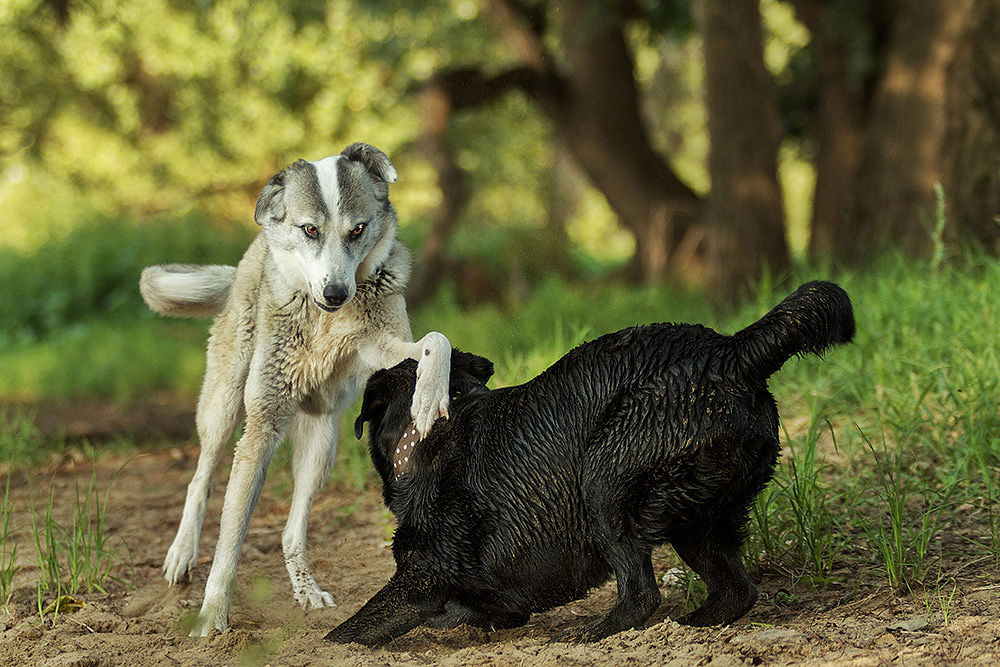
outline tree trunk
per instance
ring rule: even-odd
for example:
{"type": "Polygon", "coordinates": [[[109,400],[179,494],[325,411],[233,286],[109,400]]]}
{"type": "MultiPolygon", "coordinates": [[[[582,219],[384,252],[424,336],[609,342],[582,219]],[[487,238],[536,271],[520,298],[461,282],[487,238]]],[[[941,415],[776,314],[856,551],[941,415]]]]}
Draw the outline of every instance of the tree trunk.
{"type": "Polygon", "coordinates": [[[942,180],[947,201],[948,230],[963,238],[975,241],[994,253],[1000,248],[1000,113],[1000,51],[996,48],[1000,41],[1000,0],[974,0],[963,27],[950,73],[947,94],[947,131],[942,162],[945,173],[942,180]]]}
{"type": "Polygon", "coordinates": [[[539,7],[514,0],[492,0],[486,4],[498,28],[521,62],[520,66],[490,78],[474,68],[439,72],[425,92],[425,139],[440,174],[444,203],[419,262],[427,265],[416,278],[412,293],[418,295],[427,292],[427,278],[438,267],[443,239],[451,232],[458,210],[465,204],[465,193],[442,130],[433,128],[455,111],[481,106],[516,87],[532,98],[552,122],[555,137],[604,196],[624,226],[634,234],[637,246],[633,275],[651,283],[668,277],[685,282],[700,278],[703,201],[676,176],[666,161],[652,149],[639,106],[632,59],[622,34],[624,19],[614,8],[595,4],[589,0],[563,0],[558,7],[565,60],[557,64],[546,48],[545,12],[539,7]],[[451,195],[445,188],[450,182],[454,187],[451,195]]]}
{"type": "Polygon", "coordinates": [[[709,135],[712,141],[709,160],[711,187],[707,219],[709,244],[708,267],[709,285],[723,296],[735,296],[752,282],[760,278],[765,267],[772,272],[783,272],[789,265],[781,193],[777,178],[777,153],[781,138],[776,96],[762,57],[762,35],[758,0],[733,0],[724,3],[713,0],[699,0],[696,12],[705,52],[707,110],[709,135]]]}
{"type": "MultiPolygon", "coordinates": [[[[860,162],[867,116],[867,85],[871,76],[856,65],[864,56],[856,51],[864,47],[852,43],[859,24],[868,23],[869,35],[878,32],[879,26],[871,26],[872,16],[839,12],[824,0],[795,0],[794,4],[799,18],[811,32],[816,56],[817,77],[816,104],[806,130],[815,144],[816,184],[810,240],[810,255],[815,256],[832,256],[841,243],[845,220],[853,208],[854,186],[860,162]]],[[[875,44],[869,44],[868,49],[875,50],[875,44]]]]}
{"type": "Polygon", "coordinates": [[[669,277],[684,281],[698,273],[697,262],[689,247],[702,233],[697,224],[702,212],[702,201],[692,190],[678,179],[664,159],[652,149],[639,106],[632,59],[622,33],[623,20],[612,12],[591,13],[593,4],[583,0],[567,0],[561,3],[566,67],[558,84],[541,91],[537,99],[553,123],[555,134],[602,193],[625,227],[635,235],[637,247],[635,262],[636,273],[643,281],[654,282],[669,277]]]}
{"type": "Polygon", "coordinates": [[[420,94],[420,101],[423,114],[423,133],[420,139],[421,151],[432,165],[438,176],[438,185],[442,195],[441,204],[435,209],[431,231],[421,246],[407,293],[410,303],[418,303],[426,299],[437,288],[444,273],[444,251],[447,240],[452,233],[469,198],[464,173],[455,161],[447,136],[453,107],[453,98],[440,82],[431,82],[420,94]]]}
{"type": "Polygon", "coordinates": [[[884,67],[874,96],[871,116],[855,185],[857,196],[853,214],[842,221],[839,248],[841,256],[856,263],[870,257],[873,251],[895,246],[912,256],[925,251],[929,245],[934,206],[934,186],[942,177],[940,160],[945,131],[945,99],[946,77],[970,0],[905,0],[899,4],[891,29],[884,67]]]}

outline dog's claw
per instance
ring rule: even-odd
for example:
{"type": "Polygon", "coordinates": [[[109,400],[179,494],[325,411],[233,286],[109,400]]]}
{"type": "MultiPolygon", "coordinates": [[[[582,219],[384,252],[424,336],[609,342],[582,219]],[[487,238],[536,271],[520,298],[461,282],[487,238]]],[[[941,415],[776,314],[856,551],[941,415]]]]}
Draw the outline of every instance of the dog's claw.
{"type": "Polygon", "coordinates": [[[336,605],[333,596],[329,593],[320,589],[316,588],[316,590],[305,592],[295,594],[295,599],[302,607],[304,611],[326,607],[335,607],[336,605]]]}
{"type": "Polygon", "coordinates": [[[168,552],[162,568],[162,573],[169,586],[173,586],[186,575],[188,575],[195,566],[197,562],[197,549],[191,549],[189,545],[185,544],[178,545],[175,540],[175,543],[168,552]]]}
{"type": "Polygon", "coordinates": [[[428,434],[436,420],[440,418],[448,419],[448,397],[446,392],[442,398],[436,400],[432,398],[430,401],[418,401],[417,394],[415,391],[413,404],[411,408],[411,414],[414,424],[420,435],[421,440],[428,434]]]}

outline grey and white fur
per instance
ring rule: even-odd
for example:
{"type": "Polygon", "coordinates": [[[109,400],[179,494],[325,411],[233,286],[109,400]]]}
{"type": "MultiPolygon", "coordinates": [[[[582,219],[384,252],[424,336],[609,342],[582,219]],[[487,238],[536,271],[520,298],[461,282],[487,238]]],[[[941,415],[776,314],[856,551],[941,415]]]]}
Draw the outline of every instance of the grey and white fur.
{"type": "Polygon", "coordinates": [[[414,344],[403,298],[410,267],[408,251],[396,237],[397,216],[388,198],[388,184],[397,181],[397,172],[383,151],[365,144],[351,144],[339,155],[312,162],[298,161],[271,178],[258,197],[254,218],[262,229],[237,266],[160,265],[143,270],[139,290],[152,310],[170,316],[216,316],[208,343],[206,370],[195,419],[201,447],[195,475],[190,483],[180,524],[162,569],[171,586],[195,566],[212,477],[242,418],[246,426],[236,448],[222,511],[220,533],[206,587],[204,603],[190,635],[199,636],[227,628],[240,549],[275,448],[288,436],[293,448],[294,493],[281,543],[295,598],[305,609],[335,605],[332,596],[320,588],[310,571],[306,559],[306,523],[314,498],[331,471],[338,440],[338,416],[351,404],[371,373],[410,357],[419,361],[419,378],[410,409],[418,429],[424,435],[438,417],[447,417],[451,346],[446,337],[433,331],[414,344]]]}

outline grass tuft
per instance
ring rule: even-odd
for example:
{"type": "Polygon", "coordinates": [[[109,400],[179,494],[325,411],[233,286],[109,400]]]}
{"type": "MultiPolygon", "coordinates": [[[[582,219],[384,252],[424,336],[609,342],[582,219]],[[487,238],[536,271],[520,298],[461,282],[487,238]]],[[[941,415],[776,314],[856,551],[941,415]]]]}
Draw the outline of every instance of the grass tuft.
{"type": "Polygon", "coordinates": [[[115,474],[102,500],[97,488],[96,466],[89,487],[82,493],[77,479],[75,502],[69,524],[60,523],[54,515],[53,496],[51,491],[44,512],[34,511],[33,532],[38,558],[39,571],[38,594],[51,593],[58,599],[64,592],[73,595],[82,592],[107,594],[108,581],[130,588],[132,581],[112,574],[121,566],[132,567],[131,553],[123,538],[109,534],[106,521],[110,493],[113,482],[125,464],[115,474]]]}

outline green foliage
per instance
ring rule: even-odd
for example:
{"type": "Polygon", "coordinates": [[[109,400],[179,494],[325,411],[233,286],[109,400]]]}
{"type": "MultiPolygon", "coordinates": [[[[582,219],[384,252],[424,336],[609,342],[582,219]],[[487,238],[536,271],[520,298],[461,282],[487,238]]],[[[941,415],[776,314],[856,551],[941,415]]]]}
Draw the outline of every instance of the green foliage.
{"type": "MultiPolygon", "coordinates": [[[[39,235],[62,234],[81,216],[201,215],[220,222],[247,220],[257,194],[270,175],[296,158],[314,159],[339,152],[348,142],[368,141],[389,152],[402,177],[392,193],[404,227],[429,220],[441,200],[436,176],[421,141],[420,87],[441,69],[479,67],[487,74],[524,63],[476,0],[281,3],[277,0],[228,0],[196,3],[165,0],[103,0],[65,4],[18,0],[0,7],[0,88],[11,93],[0,97],[0,194],[8,219],[3,240],[14,245],[35,245],[39,235]]],[[[478,235],[556,229],[557,245],[534,253],[526,273],[536,274],[562,262],[575,250],[618,262],[630,257],[634,241],[583,177],[555,164],[551,129],[536,103],[523,94],[508,94],[482,108],[454,114],[447,133],[471,195],[446,254],[469,264],[484,259],[478,235]],[[560,195],[558,179],[573,180],[575,195],[560,195]],[[563,220],[569,224],[568,238],[560,236],[563,220]]],[[[647,98],[653,143],[669,154],[682,177],[702,192],[707,186],[705,163],[708,145],[700,93],[700,67],[688,3],[644,3],[646,18],[627,31],[637,62],[637,80],[647,98]]],[[[491,278],[522,269],[515,256],[493,253],[491,278]]],[[[560,11],[543,3],[537,8],[553,25],[561,21],[560,11]]],[[[546,31],[546,47],[559,54],[559,30],[546,31]]],[[[594,4],[595,19],[608,11],[594,4]]]]}
{"type": "MultiPolygon", "coordinates": [[[[226,0],[210,3],[102,0],[70,4],[66,22],[57,21],[50,4],[27,0],[5,4],[0,13],[0,87],[13,93],[0,97],[0,193],[9,219],[8,240],[33,239],[32,227],[70,218],[79,212],[136,215],[195,212],[220,221],[248,220],[259,189],[274,172],[297,158],[314,159],[336,153],[353,140],[373,142],[389,154],[403,176],[393,195],[405,224],[430,214],[438,200],[436,177],[415,145],[422,127],[416,89],[441,67],[478,64],[493,68],[514,60],[505,42],[482,28],[478,4],[472,0],[440,0],[418,4],[394,2],[316,2],[287,4],[274,0],[226,0]]],[[[524,97],[502,99],[484,114],[464,114],[452,132],[475,191],[467,219],[481,224],[480,215],[542,223],[550,162],[546,127],[524,97]]]]}
{"type": "Polygon", "coordinates": [[[233,198],[248,187],[255,191],[278,168],[296,158],[329,155],[358,138],[379,137],[380,147],[392,151],[411,139],[417,111],[412,101],[400,105],[401,90],[411,79],[396,80],[382,62],[370,58],[364,46],[400,34],[414,37],[411,27],[394,25],[388,16],[380,23],[363,19],[356,3],[300,4],[291,12],[278,0],[227,0],[211,3],[99,0],[70,4],[68,20],[60,24],[47,4],[23,2],[5,4],[0,65],[5,89],[19,92],[5,97],[0,111],[7,120],[0,132],[0,152],[8,163],[25,165],[27,181],[44,174],[58,181],[78,184],[109,210],[180,211],[200,201],[210,213],[234,216],[233,198]]]}
{"type": "Polygon", "coordinates": [[[74,226],[61,235],[39,240],[30,248],[0,245],[0,283],[7,285],[0,306],[0,396],[18,400],[103,396],[122,401],[166,387],[189,394],[197,390],[203,368],[203,353],[191,348],[192,344],[204,345],[206,322],[166,320],[153,315],[143,302],[138,290],[139,275],[143,267],[161,262],[237,263],[255,233],[249,226],[233,226],[223,229],[196,217],[151,220],[144,223],[100,217],[74,226]]]}
{"type": "Polygon", "coordinates": [[[0,407],[0,459],[9,462],[12,466],[14,462],[23,465],[31,465],[41,462],[43,448],[43,440],[32,420],[32,416],[23,410],[10,407],[0,407]]]}
{"type": "Polygon", "coordinates": [[[834,559],[841,545],[837,541],[843,539],[838,533],[829,505],[833,499],[831,491],[823,480],[826,476],[825,465],[818,455],[817,446],[820,439],[820,430],[824,424],[817,423],[815,407],[800,448],[793,448],[793,439],[786,434],[788,454],[782,467],[782,474],[775,479],[777,485],[788,502],[793,523],[794,544],[799,546],[800,555],[807,570],[813,573],[813,577],[824,577],[832,570],[834,559]]]}
{"type": "Polygon", "coordinates": [[[57,332],[65,331],[95,318],[105,321],[126,321],[150,316],[138,292],[138,276],[145,266],[161,262],[236,263],[252,239],[251,228],[236,226],[220,229],[202,219],[192,217],[179,219],[160,219],[139,223],[125,219],[98,218],[75,224],[29,249],[0,245],[0,283],[5,285],[4,297],[0,302],[0,344],[22,341],[32,342],[57,332]]]}

